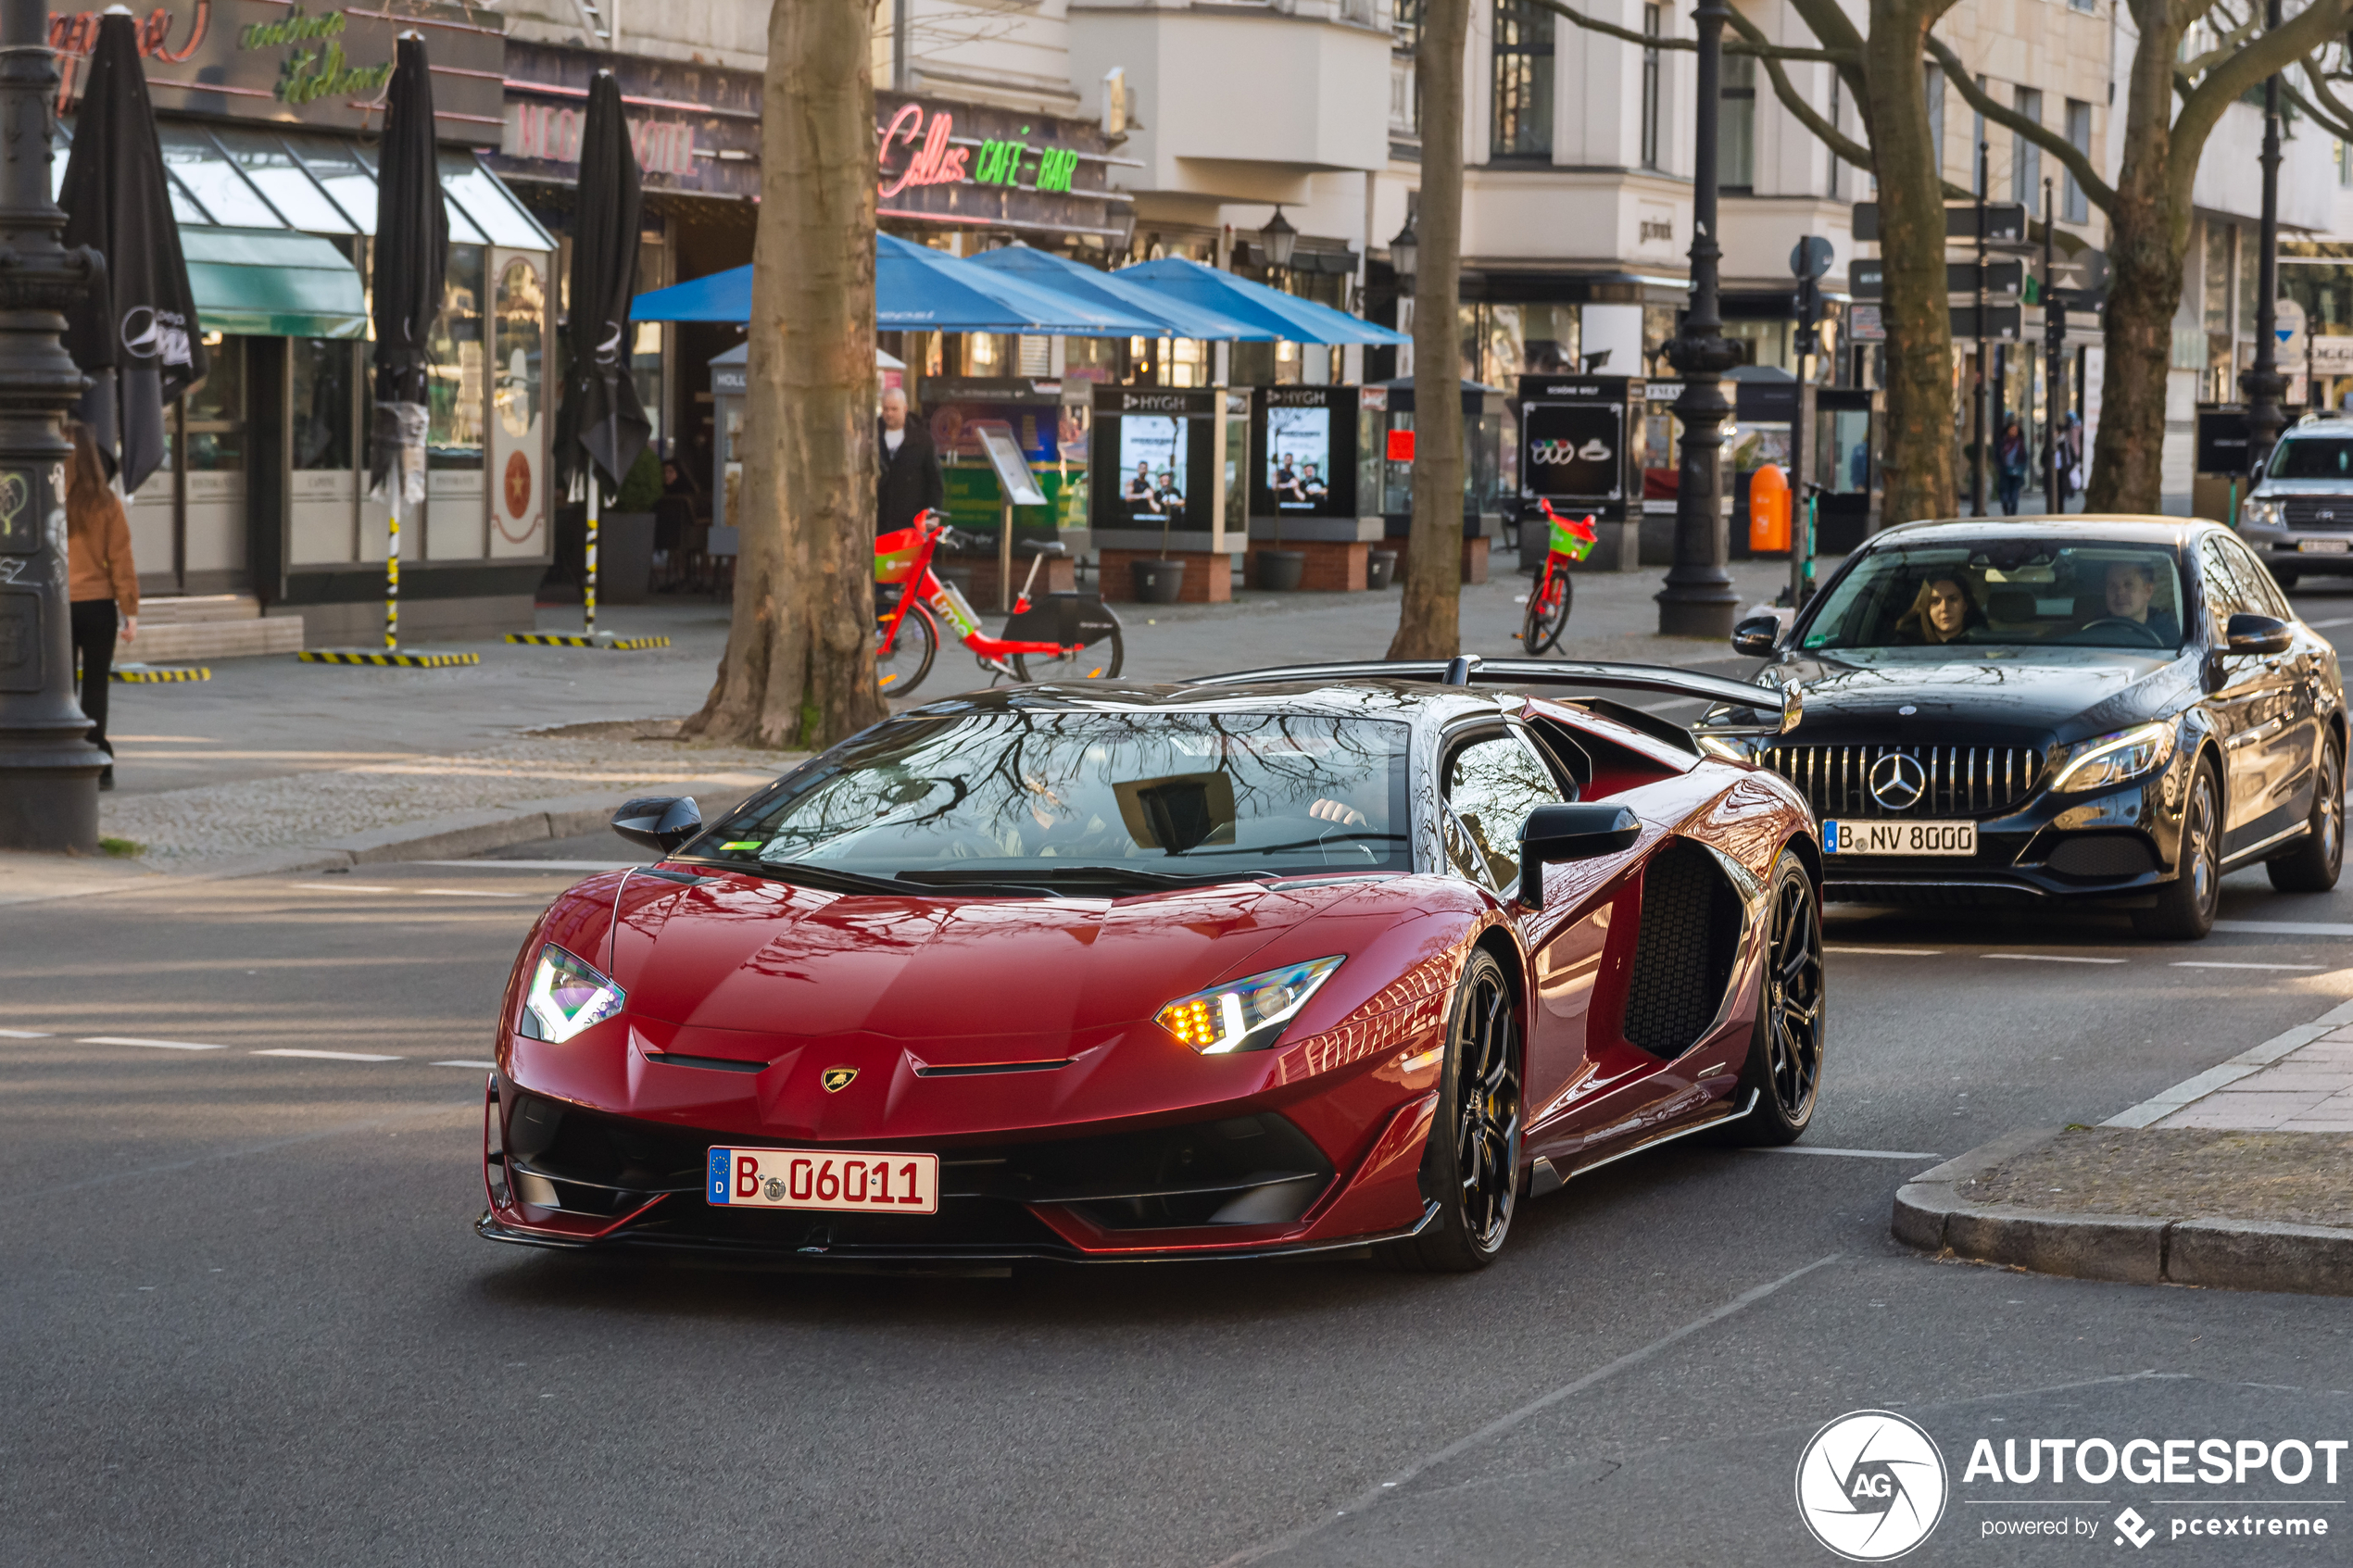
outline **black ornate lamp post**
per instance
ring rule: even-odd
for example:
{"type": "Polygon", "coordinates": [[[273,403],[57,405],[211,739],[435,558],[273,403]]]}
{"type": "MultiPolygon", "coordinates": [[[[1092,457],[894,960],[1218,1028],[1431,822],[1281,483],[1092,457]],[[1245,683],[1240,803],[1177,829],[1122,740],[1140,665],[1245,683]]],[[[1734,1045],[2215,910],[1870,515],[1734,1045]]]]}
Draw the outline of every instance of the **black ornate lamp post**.
{"type": "Polygon", "coordinates": [[[45,0],[0,0],[0,848],[94,851],[98,838],[97,780],[107,756],[86,739],[89,722],[76,703],[69,628],[64,467],[69,450],[59,419],[86,384],[61,343],[65,311],[87,291],[92,258],[87,251],[66,252],[58,241],[66,220],[51,197],[49,109],[60,82],[54,54],[48,47],[45,0]]]}
{"type": "Polygon", "coordinates": [[[1418,241],[1410,215],[1404,224],[1390,243],[1390,264],[1398,281],[1401,293],[1410,297],[1417,264],[1418,241]]]}
{"type": "Polygon", "coordinates": [[[1270,267],[1277,270],[1287,270],[1290,265],[1299,232],[1283,216],[1279,204],[1269,221],[1259,232],[1270,267]]]}
{"type": "Polygon", "coordinates": [[[1691,304],[1680,333],[1667,347],[1667,357],[1685,383],[1674,408],[1681,428],[1673,562],[1658,599],[1660,634],[1718,638],[1729,636],[1739,602],[1727,568],[1730,537],[1719,497],[1722,426],[1732,410],[1721,388],[1721,376],[1742,360],[1738,347],[1722,335],[1718,295],[1720,247],[1717,237],[1721,35],[1730,10],[1726,0],[1702,0],[1698,6],[1697,137],[1694,167],[1691,304]]]}
{"type": "MultiPolygon", "coordinates": [[[[2247,404],[2247,450],[2250,478],[2263,470],[2285,420],[2281,403],[2286,383],[2278,370],[2276,328],[2278,221],[2278,173],[2281,161],[2281,85],[2276,72],[2266,80],[2264,132],[2261,149],[2262,184],[2255,354],[2252,368],[2239,378],[2247,404]]],[[[2267,0],[2266,31],[2277,30],[2282,22],[2281,0],[2267,0]]]]}

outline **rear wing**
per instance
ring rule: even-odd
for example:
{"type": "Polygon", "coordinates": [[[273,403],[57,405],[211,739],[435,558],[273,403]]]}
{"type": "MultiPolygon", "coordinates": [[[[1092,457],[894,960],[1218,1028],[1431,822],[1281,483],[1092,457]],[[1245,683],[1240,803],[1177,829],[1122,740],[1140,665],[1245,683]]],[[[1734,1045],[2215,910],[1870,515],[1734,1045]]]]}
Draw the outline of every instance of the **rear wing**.
{"type": "Polygon", "coordinates": [[[1461,687],[1562,688],[1658,694],[1718,704],[1756,713],[1761,721],[1754,725],[1710,724],[1710,734],[1785,734],[1796,727],[1802,715],[1799,684],[1793,681],[1777,689],[1695,671],[1631,663],[1481,658],[1474,655],[1451,659],[1344,662],[1274,667],[1193,679],[1180,684],[1203,687],[1363,679],[1417,681],[1461,687]]]}

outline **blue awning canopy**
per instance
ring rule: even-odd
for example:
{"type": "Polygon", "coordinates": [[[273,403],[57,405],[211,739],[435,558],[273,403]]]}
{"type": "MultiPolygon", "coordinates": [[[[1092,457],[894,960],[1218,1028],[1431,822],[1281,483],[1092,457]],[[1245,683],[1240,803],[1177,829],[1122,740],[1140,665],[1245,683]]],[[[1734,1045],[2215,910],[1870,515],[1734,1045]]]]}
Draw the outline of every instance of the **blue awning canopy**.
{"type": "Polygon", "coordinates": [[[1094,269],[1057,254],[1036,249],[1018,242],[972,257],[971,265],[1056,289],[1066,295],[1089,299],[1156,320],[1163,324],[1159,332],[1141,335],[1217,341],[1272,341],[1278,335],[1274,332],[1201,307],[1165,293],[1156,293],[1123,277],[1094,269]]]}
{"type": "MultiPolygon", "coordinates": [[[[1138,311],[1108,296],[1088,296],[1049,285],[1049,280],[988,270],[885,233],[877,236],[876,298],[878,330],[1005,332],[1072,336],[1165,336],[1169,331],[1161,318],[1138,311]]],[[[638,295],[632,304],[632,320],[638,321],[715,321],[745,324],[750,320],[752,268],[745,267],[638,295]]]]}
{"type": "Polygon", "coordinates": [[[1312,301],[1280,292],[1189,259],[1169,257],[1127,267],[1111,275],[1159,295],[1256,326],[1268,335],[1284,341],[1323,345],[1403,345],[1410,343],[1410,336],[1312,301]]]}

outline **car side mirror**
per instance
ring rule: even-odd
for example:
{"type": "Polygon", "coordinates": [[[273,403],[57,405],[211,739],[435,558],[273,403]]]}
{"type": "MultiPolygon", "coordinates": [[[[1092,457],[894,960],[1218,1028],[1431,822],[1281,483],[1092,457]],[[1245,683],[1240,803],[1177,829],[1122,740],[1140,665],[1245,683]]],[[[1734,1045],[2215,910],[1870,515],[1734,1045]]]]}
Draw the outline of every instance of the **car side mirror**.
{"type": "Polygon", "coordinates": [[[1521,864],[1518,898],[1526,908],[1542,908],[1542,867],[1546,864],[1597,858],[1629,849],[1641,836],[1641,821],[1628,806],[1606,802],[1544,805],[1530,812],[1520,831],[1521,864]]]}
{"type": "Polygon", "coordinates": [[[658,797],[633,799],[624,803],[610,821],[613,831],[627,841],[666,854],[673,853],[700,834],[704,826],[696,800],[687,797],[658,797]]]}
{"type": "Polygon", "coordinates": [[[1770,658],[1776,651],[1780,633],[1780,622],[1774,617],[1757,617],[1742,621],[1734,627],[1730,638],[1731,646],[1735,652],[1747,657],[1770,658]]]}
{"type": "Polygon", "coordinates": [[[2293,632],[2288,623],[2272,617],[2243,612],[2231,615],[2226,626],[2225,644],[2228,652],[2236,655],[2270,656],[2287,652],[2293,642],[2293,632]]]}

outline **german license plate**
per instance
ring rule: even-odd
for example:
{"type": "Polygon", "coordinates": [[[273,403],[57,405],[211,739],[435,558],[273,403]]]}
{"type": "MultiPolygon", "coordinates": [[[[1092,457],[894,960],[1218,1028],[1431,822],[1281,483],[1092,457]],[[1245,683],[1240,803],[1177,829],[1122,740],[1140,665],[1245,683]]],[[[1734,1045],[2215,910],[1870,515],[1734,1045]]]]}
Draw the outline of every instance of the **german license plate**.
{"type": "Polygon", "coordinates": [[[2297,541],[2297,548],[2300,553],[2333,554],[2344,554],[2353,549],[2353,542],[2343,539],[2308,539],[2297,541]]]}
{"type": "Polygon", "coordinates": [[[1830,821],[1823,823],[1822,841],[1826,853],[1844,855],[1922,856],[1973,856],[1976,852],[1976,822],[1969,821],[1948,822],[1919,821],[1830,821]]]}
{"type": "Polygon", "coordinates": [[[852,1212],[937,1213],[938,1207],[938,1157],[931,1154],[711,1147],[705,1193],[711,1205],[852,1212]]]}

